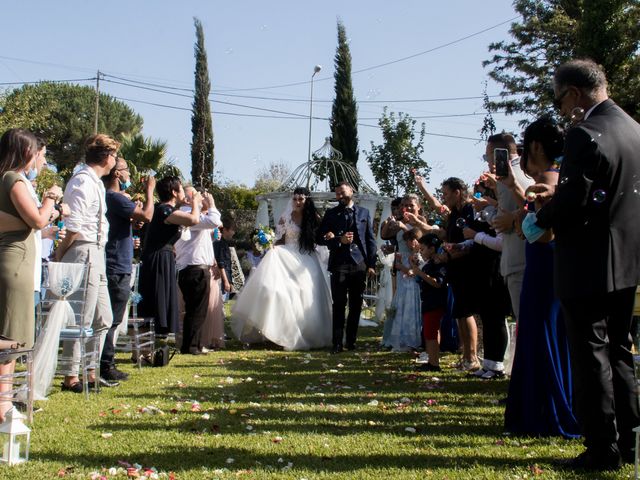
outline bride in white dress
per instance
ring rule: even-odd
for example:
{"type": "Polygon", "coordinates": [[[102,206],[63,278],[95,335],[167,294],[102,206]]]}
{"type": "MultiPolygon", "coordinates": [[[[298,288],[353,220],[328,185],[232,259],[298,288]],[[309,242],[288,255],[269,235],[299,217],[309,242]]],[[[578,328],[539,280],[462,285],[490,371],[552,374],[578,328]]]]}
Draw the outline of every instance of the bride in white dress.
{"type": "Polygon", "coordinates": [[[330,290],[325,269],[316,252],[314,239],[319,217],[308,189],[300,187],[295,189],[289,206],[278,222],[276,246],[268,251],[241,291],[232,309],[231,328],[236,337],[244,343],[254,343],[268,340],[288,350],[305,350],[330,346],[332,335],[332,316],[330,290]]]}

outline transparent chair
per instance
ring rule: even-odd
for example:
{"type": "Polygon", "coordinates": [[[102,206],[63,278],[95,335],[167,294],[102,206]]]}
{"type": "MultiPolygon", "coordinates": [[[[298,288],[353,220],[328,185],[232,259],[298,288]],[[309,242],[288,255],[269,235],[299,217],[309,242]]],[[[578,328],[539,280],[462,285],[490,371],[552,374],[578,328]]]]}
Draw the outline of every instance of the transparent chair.
{"type": "Polygon", "coordinates": [[[362,311],[360,317],[360,326],[373,326],[377,325],[376,318],[376,305],[378,300],[379,280],[379,275],[371,277],[367,276],[364,291],[362,296],[363,298],[363,302],[362,311]]]}
{"type": "MultiPolygon", "coordinates": [[[[50,262],[42,268],[46,269],[45,275],[44,294],[38,309],[38,314],[43,329],[36,343],[35,352],[35,372],[37,380],[36,394],[43,397],[49,389],[54,371],[50,365],[57,365],[59,374],[63,374],[70,371],[77,365],[81,375],[83,390],[87,399],[89,395],[89,370],[95,370],[95,379],[99,378],[100,342],[101,332],[94,332],[92,327],[83,324],[86,301],[90,264],[50,262]],[[61,342],[78,343],[80,355],[77,359],[63,355],[58,358],[57,346],[61,342]]],[[[99,391],[99,382],[95,381],[95,389],[99,391]]]]}
{"type": "Polygon", "coordinates": [[[140,264],[133,264],[132,269],[131,283],[132,289],[129,305],[129,309],[123,322],[127,326],[122,329],[123,333],[118,336],[117,348],[118,350],[132,353],[132,358],[141,370],[143,362],[146,353],[150,353],[155,347],[156,338],[155,333],[155,328],[153,319],[138,318],[137,312],[137,308],[140,298],[138,290],[139,284],[139,276],[140,264]]]}
{"type": "MultiPolygon", "coordinates": [[[[6,363],[16,359],[16,366],[14,372],[9,374],[0,375],[0,384],[5,385],[9,384],[11,386],[7,390],[0,392],[0,401],[8,401],[13,403],[15,408],[23,404],[28,423],[33,423],[33,349],[29,349],[11,348],[11,345],[0,345],[0,363],[6,363]]],[[[0,343],[13,343],[13,342],[2,340],[0,343]]]]}

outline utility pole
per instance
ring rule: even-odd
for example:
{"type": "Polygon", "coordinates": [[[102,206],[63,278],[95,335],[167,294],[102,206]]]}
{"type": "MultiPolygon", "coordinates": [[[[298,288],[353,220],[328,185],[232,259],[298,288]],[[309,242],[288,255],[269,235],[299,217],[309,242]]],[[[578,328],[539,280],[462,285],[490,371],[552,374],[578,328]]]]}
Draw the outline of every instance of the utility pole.
{"type": "Polygon", "coordinates": [[[97,73],[96,82],[96,86],[95,109],[94,131],[94,135],[98,133],[98,128],[99,108],[99,101],[100,89],[99,91],[100,86],[99,82],[101,73],[98,69],[97,73]]]}

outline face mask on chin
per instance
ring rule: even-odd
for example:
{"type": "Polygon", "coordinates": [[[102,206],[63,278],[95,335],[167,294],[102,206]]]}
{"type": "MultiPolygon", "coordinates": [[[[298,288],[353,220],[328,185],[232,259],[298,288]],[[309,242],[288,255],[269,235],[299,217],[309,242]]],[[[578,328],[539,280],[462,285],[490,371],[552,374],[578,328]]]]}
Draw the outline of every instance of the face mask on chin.
{"type": "Polygon", "coordinates": [[[120,187],[121,191],[123,191],[127,189],[131,186],[131,184],[130,180],[128,180],[124,182],[118,182],[120,183],[120,187]]]}
{"type": "Polygon", "coordinates": [[[36,168],[32,168],[28,170],[27,170],[25,176],[26,174],[26,178],[30,181],[34,181],[37,178],[38,172],[36,168]]]}

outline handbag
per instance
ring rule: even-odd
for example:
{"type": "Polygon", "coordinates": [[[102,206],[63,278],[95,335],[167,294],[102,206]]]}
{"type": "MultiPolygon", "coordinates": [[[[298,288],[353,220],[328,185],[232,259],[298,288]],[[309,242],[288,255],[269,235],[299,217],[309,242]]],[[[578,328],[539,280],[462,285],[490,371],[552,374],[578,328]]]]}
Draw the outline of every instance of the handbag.
{"type": "Polygon", "coordinates": [[[154,367],[163,367],[168,365],[170,361],[176,353],[176,349],[171,348],[167,345],[163,345],[156,348],[149,354],[144,356],[143,359],[149,364],[154,367]]]}

